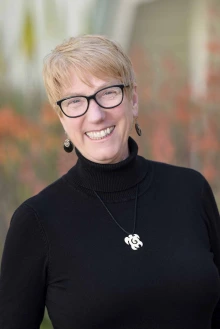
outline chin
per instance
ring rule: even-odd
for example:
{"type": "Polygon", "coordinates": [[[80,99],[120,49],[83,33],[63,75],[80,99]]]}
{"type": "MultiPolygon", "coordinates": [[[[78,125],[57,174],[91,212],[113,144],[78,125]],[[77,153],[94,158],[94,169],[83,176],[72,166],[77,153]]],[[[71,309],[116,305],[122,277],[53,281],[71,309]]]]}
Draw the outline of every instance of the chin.
{"type": "Polygon", "coordinates": [[[122,154],[120,148],[119,150],[111,149],[113,150],[107,149],[103,150],[99,150],[95,152],[92,155],[90,152],[89,157],[90,160],[91,158],[91,161],[99,163],[103,163],[107,164],[121,162],[119,161],[123,160],[122,154]]]}

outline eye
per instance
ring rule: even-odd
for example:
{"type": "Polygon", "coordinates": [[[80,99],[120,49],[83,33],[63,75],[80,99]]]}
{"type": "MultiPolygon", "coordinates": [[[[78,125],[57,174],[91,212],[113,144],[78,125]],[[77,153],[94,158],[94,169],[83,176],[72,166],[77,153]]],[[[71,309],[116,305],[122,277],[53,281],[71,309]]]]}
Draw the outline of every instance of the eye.
{"type": "Polygon", "coordinates": [[[79,105],[83,103],[83,101],[85,101],[83,98],[79,97],[75,97],[73,98],[72,98],[68,100],[67,101],[66,106],[70,107],[73,106],[74,106],[74,107],[79,105]]]}
{"type": "Polygon", "coordinates": [[[111,95],[116,93],[116,91],[114,90],[108,90],[106,91],[105,91],[104,95],[111,95]]]}
{"type": "Polygon", "coordinates": [[[99,96],[103,98],[113,98],[115,97],[120,93],[120,89],[116,87],[114,88],[109,88],[102,91],[99,96]]]}

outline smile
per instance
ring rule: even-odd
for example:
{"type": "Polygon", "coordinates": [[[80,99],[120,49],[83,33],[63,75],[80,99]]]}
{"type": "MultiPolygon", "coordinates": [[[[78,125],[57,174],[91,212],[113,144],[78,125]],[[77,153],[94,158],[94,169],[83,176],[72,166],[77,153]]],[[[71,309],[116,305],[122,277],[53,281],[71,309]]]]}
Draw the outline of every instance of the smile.
{"type": "Polygon", "coordinates": [[[113,126],[109,127],[105,129],[98,131],[96,131],[86,132],[86,135],[91,139],[95,140],[102,139],[106,137],[112,133],[115,127],[116,126],[113,126]]]}

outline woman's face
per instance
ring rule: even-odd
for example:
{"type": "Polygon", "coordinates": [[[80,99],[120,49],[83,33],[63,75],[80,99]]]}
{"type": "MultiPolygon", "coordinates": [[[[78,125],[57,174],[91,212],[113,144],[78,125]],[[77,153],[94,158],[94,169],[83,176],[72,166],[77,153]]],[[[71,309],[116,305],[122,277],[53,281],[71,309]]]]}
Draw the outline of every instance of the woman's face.
{"type": "MultiPolygon", "coordinates": [[[[97,163],[116,163],[123,160],[129,155],[128,146],[128,139],[133,123],[134,117],[136,117],[138,113],[138,97],[135,87],[131,99],[129,99],[124,92],[124,98],[122,103],[116,107],[111,109],[105,109],[99,106],[94,100],[90,100],[88,111],[83,116],[75,118],[69,118],[63,114],[60,120],[66,133],[75,146],[85,158],[97,163]],[[108,128],[107,132],[111,131],[110,135],[105,135],[107,127],[108,128]],[[98,139],[96,138],[102,134],[102,138],[98,139]],[[94,134],[97,132],[102,132],[99,134],[94,134]]],[[[118,84],[120,84],[120,82],[116,80],[102,80],[91,76],[90,80],[91,86],[89,86],[83,82],[75,73],[72,78],[71,88],[64,90],[63,97],[74,96],[78,95],[89,96],[95,93],[103,88],[118,84]]]]}

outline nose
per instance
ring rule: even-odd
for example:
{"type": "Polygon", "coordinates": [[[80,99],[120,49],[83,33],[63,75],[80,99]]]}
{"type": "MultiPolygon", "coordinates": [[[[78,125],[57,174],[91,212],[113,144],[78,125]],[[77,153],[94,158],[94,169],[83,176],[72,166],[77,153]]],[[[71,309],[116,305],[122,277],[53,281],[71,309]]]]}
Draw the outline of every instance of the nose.
{"type": "Polygon", "coordinates": [[[87,120],[92,123],[97,123],[103,121],[105,118],[106,113],[105,113],[104,109],[99,106],[94,99],[91,99],[89,103],[89,107],[87,113],[87,120]]]}

